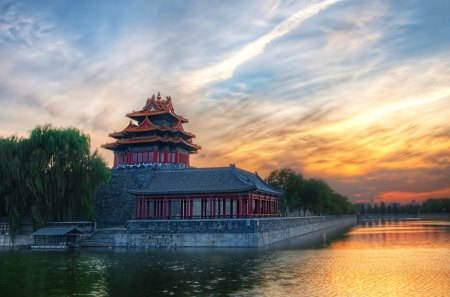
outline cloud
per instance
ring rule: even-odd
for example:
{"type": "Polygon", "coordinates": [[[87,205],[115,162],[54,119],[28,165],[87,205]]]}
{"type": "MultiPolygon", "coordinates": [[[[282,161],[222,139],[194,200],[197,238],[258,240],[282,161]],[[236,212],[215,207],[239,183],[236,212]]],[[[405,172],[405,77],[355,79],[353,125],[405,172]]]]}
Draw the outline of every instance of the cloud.
{"type": "MultiPolygon", "coordinates": [[[[0,53],[2,57],[0,72],[0,135],[25,134],[36,125],[50,122],[57,126],[76,126],[91,135],[93,149],[109,141],[107,134],[122,129],[129,123],[124,114],[142,107],[146,98],[157,92],[172,96],[176,111],[191,120],[185,129],[197,135],[195,142],[203,147],[193,159],[194,166],[226,166],[231,163],[266,176],[271,170],[289,166],[303,172],[306,177],[319,177],[330,183],[336,190],[353,198],[392,197],[400,193],[430,193],[447,188],[449,175],[450,126],[448,120],[450,65],[447,55],[450,44],[430,33],[427,40],[417,33],[428,29],[420,25],[447,26],[420,17],[421,6],[387,1],[347,1],[339,5],[332,5],[340,1],[259,1],[231,4],[195,2],[188,6],[172,3],[162,8],[154,3],[137,3],[135,8],[127,6],[127,14],[106,17],[108,9],[93,13],[89,6],[60,2],[63,11],[69,4],[83,19],[84,27],[69,17],[62,20],[44,4],[31,7],[24,3],[6,5],[0,18],[0,53]],[[412,51],[415,44],[430,43],[428,50],[412,51]]],[[[101,153],[111,162],[112,153],[102,149],[101,153]]]]}
{"type": "Polygon", "coordinates": [[[302,9],[289,17],[278,25],[271,31],[245,46],[221,62],[203,69],[194,72],[187,77],[189,77],[184,83],[187,88],[194,90],[205,86],[209,84],[219,82],[231,78],[237,67],[242,64],[263,53],[266,47],[275,40],[287,34],[298,27],[303,22],[319,13],[321,11],[336,3],[343,1],[341,0],[327,0],[322,2],[316,3],[302,9]]]}

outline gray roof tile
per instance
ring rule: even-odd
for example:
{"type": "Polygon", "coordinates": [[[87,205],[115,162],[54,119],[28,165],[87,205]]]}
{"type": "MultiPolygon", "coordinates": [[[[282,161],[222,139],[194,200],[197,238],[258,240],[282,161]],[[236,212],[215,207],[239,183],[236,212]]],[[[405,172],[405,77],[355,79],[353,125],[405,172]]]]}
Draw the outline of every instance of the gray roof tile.
{"type": "Polygon", "coordinates": [[[228,193],[249,192],[256,191],[274,195],[281,195],[281,191],[273,188],[266,183],[256,174],[231,166],[230,167],[210,168],[197,168],[170,170],[163,170],[153,172],[149,179],[141,189],[130,190],[130,193],[135,194],[159,195],[164,194],[185,194],[228,193]]]}
{"type": "Polygon", "coordinates": [[[40,235],[40,236],[45,235],[45,236],[56,235],[76,234],[82,234],[84,233],[75,228],[66,227],[62,227],[58,228],[56,227],[54,228],[43,228],[39,229],[33,233],[32,234],[33,236],[40,235]]]}

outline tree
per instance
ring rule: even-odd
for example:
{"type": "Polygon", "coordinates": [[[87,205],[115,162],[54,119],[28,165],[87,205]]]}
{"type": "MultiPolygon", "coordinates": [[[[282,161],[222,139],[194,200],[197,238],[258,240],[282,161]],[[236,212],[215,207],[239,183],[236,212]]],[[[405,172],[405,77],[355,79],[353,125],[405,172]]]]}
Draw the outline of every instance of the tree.
{"type": "Polygon", "coordinates": [[[284,168],[284,169],[272,171],[266,180],[271,186],[282,189],[283,193],[279,200],[280,211],[286,214],[288,209],[291,210],[300,210],[302,206],[302,196],[303,178],[301,174],[297,174],[296,172],[289,168],[284,168]]]}
{"type": "Polygon", "coordinates": [[[19,139],[15,137],[5,138],[0,138],[0,201],[0,215],[7,218],[13,235],[19,233],[21,221],[30,220],[35,228],[42,226],[46,220],[58,221],[80,219],[93,220],[95,216],[94,209],[94,196],[98,187],[109,180],[109,171],[104,162],[95,152],[90,154],[90,139],[75,128],[60,129],[52,128],[49,124],[32,130],[29,139],[19,139]]]}
{"type": "Polygon", "coordinates": [[[335,214],[339,215],[353,213],[354,211],[353,207],[346,197],[334,192],[331,188],[325,181],[318,179],[304,179],[302,175],[289,168],[272,171],[266,180],[270,185],[284,190],[283,195],[279,198],[280,211],[286,213],[288,208],[291,210],[298,210],[300,216],[301,209],[306,214],[307,209],[316,214],[324,215],[335,214]]]}
{"type": "Polygon", "coordinates": [[[380,205],[380,214],[383,215],[386,213],[386,204],[383,202],[381,202],[380,205]]]}

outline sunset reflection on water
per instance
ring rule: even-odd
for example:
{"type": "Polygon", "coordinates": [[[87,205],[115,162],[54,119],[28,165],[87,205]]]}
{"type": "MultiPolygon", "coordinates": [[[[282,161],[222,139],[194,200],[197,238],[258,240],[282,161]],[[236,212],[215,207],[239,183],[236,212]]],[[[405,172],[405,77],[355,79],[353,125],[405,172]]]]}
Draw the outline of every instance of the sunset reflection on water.
{"type": "MultiPolygon", "coordinates": [[[[278,259],[277,264],[284,267],[284,271],[274,283],[267,284],[264,290],[257,289],[252,293],[262,296],[450,296],[450,222],[401,221],[393,222],[379,222],[356,226],[341,239],[332,242],[328,247],[323,249],[282,252],[277,253],[278,259]]],[[[272,263],[272,267],[264,266],[273,272],[276,264],[272,263]]]]}
{"type": "Polygon", "coordinates": [[[369,224],[358,225],[350,229],[339,227],[308,234],[273,246],[259,249],[84,249],[71,251],[47,252],[0,250],[0,296],[170,296],[348,296],[450,296],[450,222],[403,221],[379,222],[374,221],[369,224]]]}
{"type": "Polygon", "coordinates": [[[337,241],[331,244],[330,251],[332,260],[328,262],[330,266],[326,277],[335,296],[431,296],[450,296],[450,242],[449,231],[450,223],[446,222],[390,222],[358,227],[349,232],[345,240],[337,241]]]}

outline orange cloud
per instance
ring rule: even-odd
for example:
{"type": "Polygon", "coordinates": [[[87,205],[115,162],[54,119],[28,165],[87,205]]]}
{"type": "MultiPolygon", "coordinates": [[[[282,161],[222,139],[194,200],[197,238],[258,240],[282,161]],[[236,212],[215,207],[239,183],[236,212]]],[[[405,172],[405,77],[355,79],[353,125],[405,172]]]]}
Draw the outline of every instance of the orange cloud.
{"type": "Polygon", "coordinates": [[[429,198],[435,198],[450,197],[450,187],[448,188],[426,192],[399,192],[401,191],[395,192],[384,192],[379,195],[378,200],[385,202],[396,202],[407,203],[412,200],[421,201],[427,200],[429,198]]]}

